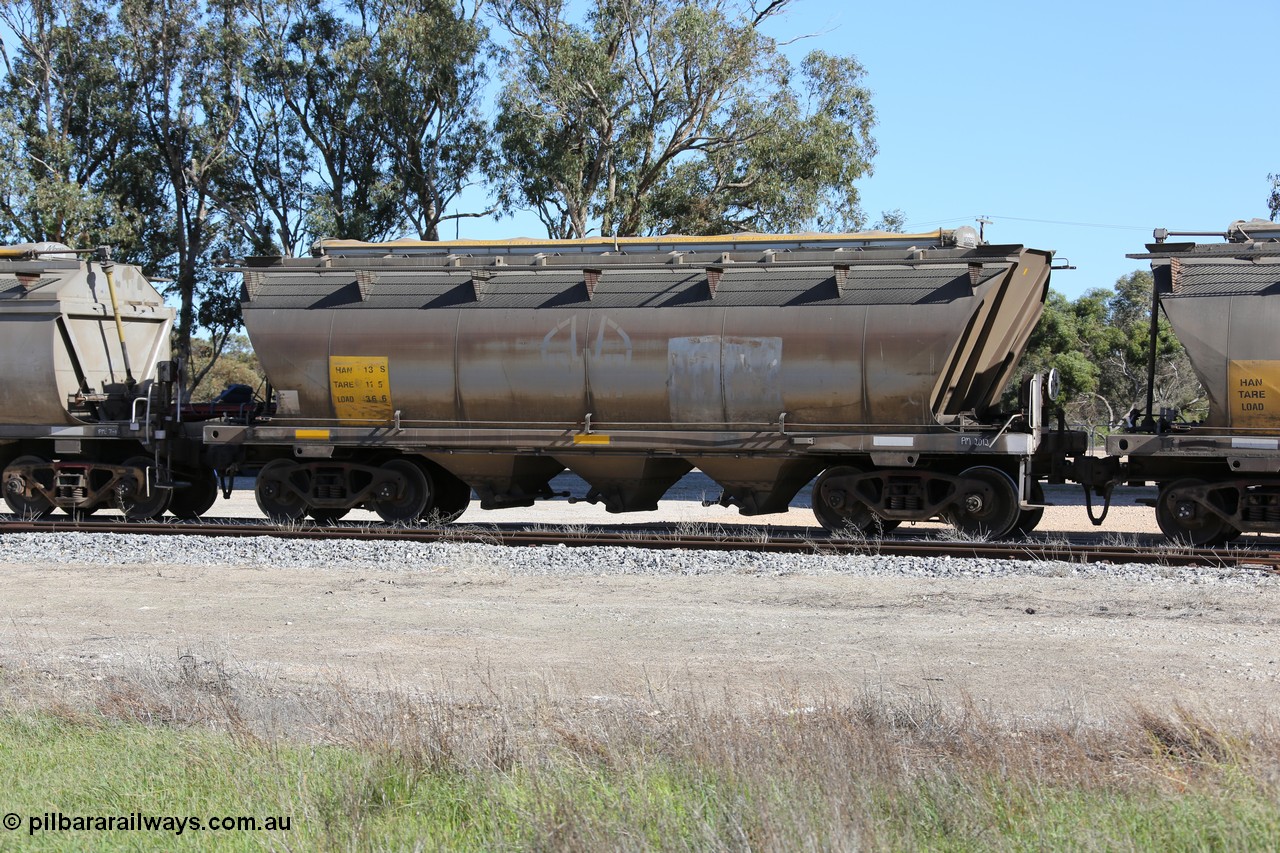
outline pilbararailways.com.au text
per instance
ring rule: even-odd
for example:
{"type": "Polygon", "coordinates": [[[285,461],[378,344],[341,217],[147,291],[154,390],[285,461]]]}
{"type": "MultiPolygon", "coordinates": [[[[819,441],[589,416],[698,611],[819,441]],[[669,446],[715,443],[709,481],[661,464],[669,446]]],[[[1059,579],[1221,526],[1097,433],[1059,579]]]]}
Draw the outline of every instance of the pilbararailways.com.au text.
{"type": "Polygon", "coordinates": [[[70,815],[59,812],[45,812],[38,815],[21,815],[11,812],[3,817],[3,829],[13,831],[25,826],[28,835],[47,832],[112,831],[144,831],[167,832],[179,836],[188,831],[290,831],[292,816],[215,815],[207,817],[168,815],[154,815],[137,812],[109,815],[70,815]]]}

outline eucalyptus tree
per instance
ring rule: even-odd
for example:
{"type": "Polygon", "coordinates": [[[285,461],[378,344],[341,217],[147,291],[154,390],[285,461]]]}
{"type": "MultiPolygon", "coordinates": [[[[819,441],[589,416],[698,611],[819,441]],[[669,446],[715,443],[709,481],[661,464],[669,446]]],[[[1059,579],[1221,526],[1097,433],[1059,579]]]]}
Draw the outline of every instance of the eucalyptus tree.
{"type": "Polygon", "coordinates": [[[312,176],[311,150],[301,130],[301,123],[273,91],[257,84],[255,63],[246,66],[246,78],[241,95],[244,107],[229,140],[236,164],[234,173],[228,176],[221,201],[223,208],[233,214],[240,238],[239,244],[246,254],[296,256],[301,254],[312,236],[308,229],[309,201],[318,190],[312,176]]]}
{"type": "Polygon", "coordinates": [[[0,87],[0,142],[7,154],[0,161],[0,232],[6,240],[36,242],[50,240],[81,247],[111,244],[131,259],[146,263],[153,258],[149,231],[166,202],[154,178],[157,161],[143,139],[144,129],[138,118],[139,81],[132,67],[118,59],[132,49],[116,18],[117,5],[109,0],[0,0],[0,51],[5,71],[0,87]]]}
{"type": "Polygon", "coordinates": [[[229,140],[240,114],[240,77],[244,47],[236,0],[122,0],[121,25],[133,45],[147,46],[127,53],[142,95],[139,108],[149,147],[158,156],[169,207],[166,219],[167,253],[158,269],[174,279],[170,289],[179,299],[175,341],[178,357],[188,357],[191,335],[199,324],[224,339],[239,323],[231,283],[215,270],[212,254],[228,235],[228,218],[216,204],[234,161],[229,140]]]}
{"type": "Polygon", "coordinates": [[[813,52],[796,69],[762,27],[791,6],[791,0],[774,0],[760,7],[731,0],[592,0],[582,22],[570,21],[564,0],[495,0],[494,17],[510,38],[496,125],[504,170],[498,198],[505,209],[533,208],[554,237],[581,237],[598,226],[602,234],[633,234],[660,231],[783,230],[802,227],[857,228],[865,223],[854,182],[871,171],[874,117],[861,66],[852,58],[813,52]]]}
{"type": "MultiPolygon", "coordinates": [[[[1149,271],[1141,270],[1118,278],[1108,304],[1108,325],[1111,331],[1107,347],[1096,352],[1101,369],[1102,389],[1124,412],[1135,407],[1145,410],[1151,342],[1151,306],[1153,279],[1149,271]]],[[[1177,409],[1193,417],[1207,414],[1207,397],[1192,368],[1189,359],[1166,318],[1159,316],[1155,341],[1154,404],[1157,409],[1164,407],[1177,409]]]]}
{"type": "Polygon", "coordinates": [[[237,167],[227,183],[225,207],[235,211],[242,247],[250,254],[295,256],[303,252],[314,235],[310,231],[308,217],[313,196],[322,191],[319,176],[322,172],[298,112],[290,105],[288,81],[281,76],[290,32],[294,24],[293,9],[287,5],[259,2],[249,6],[245,24],[246,50],[241,87],[242,110],[229,140],[237,167]]]}
{"type": "Polygon", "coordinates": [[[1097,394],[1100,378],[1100,367],[1092,358],[1086,343],[1086,333],[1091,340],[1097,328],[1091,304],[1084,301],[1073,303],[1058,291],[1050,289],[1041,317],[1030,338],[1022,360],[1020,374],[1013,378],[1006,399],[1013,400],[1019,391],[1022,376],[1055,369],[1059,372],[1062,401],[1075,401],[1097,394]]]}
{"type": "MultiPolygon", "coordinates": [[[[696,233],[736,231],[860,230],[866,223],[855,182],[871,172],[870,162],[877,149],[870,133],[874,122],[868,90],[857,84],[864,72],[855,59],[814,52],[801,62],[798,91],[785,74],[774,87],[747,90],[706,133],[710,141],[698,144],[699,157],[685,157],[673,163],[654,185],[644,226],[650,230],[696,233]]],[[[879,224],[891,230],[901,224],[887,213],[879,224]]]]}
{"type": "Polygon", "coordinates": [[[439,240],[441,222],[486,215],[493,211],[459,211],[454,209],[464,191],[491,169],[492,151],[489,127],[484,111],[488,33],[480,20],[482,0],[469,8],[449,0],[410,0],[403,4],[372,4],[371,14],[378,24],[366,108],[379,117],[373,126],[385,148],[388,172],[402,193],[404,220],[422,239],[439,240]]]}
{"type": "MultiPolygon", "coordinates": [[[[1102,430],[1118,426],[1131,409],[1145,410],[1147,388],[1152,278],[1148,271],[1137,271],[1119,278],[1113,288],[1093,288],[1072,302],[1051,289],[1041,318],[1031,337],[1021,364],[1020,376],[1056,368],[1062,381],[1059,401],[1071,422],[1088,424],[1102,430]]],[[[1207,414],[1207,398],[1183,348],[1165,318],[1160,317],[1157,328],[1154,400],[1156,408],[1175,408],[1192,420],[1207,414]]],[[[1012,403],[1017,393],[1016,384],[1007,389],[1006,400],[1012,403]]]]}
{"type": "MultiPolygon", "coordinates": [[[[370,240],[382,239],[395,233],[403,217],[400,193],[388,171],[385,142],[379,128],[381,108],[367,94],[373,83],[374,52],[377,22],[357,6],[351,14],[336,4],[303,0],[285,0],[281,3],[258,0],[252,11],[254,51],[252,63],[255,84],[262,96],[279,109],[267,130],[279,128],[282,121],[290,124],[281,131],[292,146],[295,133],[305,146],[307,168],[304,228],[311,235],[370,240]]],[[[296,187],[292,170],[276,179],[296,187]]]]}

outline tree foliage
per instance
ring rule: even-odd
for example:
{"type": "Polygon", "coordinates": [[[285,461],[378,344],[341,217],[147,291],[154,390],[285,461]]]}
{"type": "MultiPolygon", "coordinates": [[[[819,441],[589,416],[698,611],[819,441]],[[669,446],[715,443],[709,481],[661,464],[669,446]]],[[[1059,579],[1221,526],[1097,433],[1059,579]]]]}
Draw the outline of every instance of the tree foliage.
{"type": "Polygon", "coordinates": [[[149,256],[150,223],[164,210],[164,201],[149,182],[134,179],[157,165],[157,156],[145,146],[134,145],[143,129],[139,112],[139,79],[113,59],[128,48],[128,39],[110,8],[89,2],[17,2],[0,1],[0,22],[11,37],[0,41],[6,77],[0,85],[0,141],[8,154],[0,163],[0,233],[13,242],[55,241],[78,246],[115,245],[131,255],[149,256]]]}
{"type": "Polygon", "coordinates": [[[255,10],[258,53],[255,57],[256,80],[290,118],[306,147],[311,174],[304,194],[297,199],[306,205],[307,229],[313,234],[355,239],[381,239],[393,233],[397,225],[398,206],[377,128],[378,117],[365,93],[371,85],[375,33],[367,16],[345,16],[339,6],[302,0],[273,4],[261,0],[255,10]]]}
{"type": "Polygon", "coordinates": [[[255,253],[297,254],[318,237],[377,240],[412,232],[424,239],[438,239],[441,222],[482,213],[457,209],[463,191],[488,174],[491,158],[483,100],[489,42],[476,5],[470,9],[441,0],[415,0],[407,5],[358,2],[348,6],[297,0],[278,4],[259,1],[248,10],[248,50],[243,98],[245,107],[232,139],[244,168],[232,191],[247,243],[255,253]]]}
{"type": "Polygon", "coordinates": [[[0,0],[0,53],[6,73],[0,84],[0,139],[11,153],[0,166],[0,237],[13,242],[60,241],[78,248],[112,245],[118,256],[169,282],[167,292],[179,306],[174,341],[182,358],[197,327],[207,330],[215,356],[239,323],[238,287],[218,270],[218,259],[246,254],[296,254],[321,235],[376,241],[412,230],[435,239],[442,221],[471,214],[457,209],[462,191],[490,169],[491,149],[484,113],[485,58],[491,50],[478,10],[440,0],[415,0],[407,5],[257,0],[0,0]]]}
{"type": "Polygon", "coordinates": [[[217,398],[222,391],[234,384],[248,385],[261,395],[265,388],[265,376],[247,337],[242,334],[233,334],[221,341],[203,337],[192,339],[190,372],[199,378],[189,384],[191,399],[194,403],[209,402],[217,398]]]}
{"type": "Polygon", "coordinates": [[[451,213],[462,192],[481,174],[491,172],[493,153],[482,105],[486,77],[487,29],[480,24],[478,4],[469,14],[445,0],[414,0],[407,4],[376,4],[377,36],[368,91],[369,111],[377,117],[374,126],[388,159],[391,176],[403,199],[405,217],[420,239],[438,240],[441,222],[461,217],[486,215],[492,211],[451,213]]]}
{"type": "MultiPolygon", "coordinates": [[[[1022,374],[1058,369],[1062,389],[1059,400],[1071,422],[1103,429],[1118,426],[1134,407],[1145,413],[1153,279],[1148,271],[1138,271],[1119,278],[1113,289],[1092,289],[1073,302],[1051,290],[1041,320],[1031,338],[1022,363],[1022,374]]],[[[1153,415],[1158,416],[1161,409],[1177,409],[1185,419],[1197,420],[1207,414],[1207,398],[1192,369],[1184,349],[1175,337],[1167,320],[1162,315],[1157,328],[1153,415]]]]}
{"type": "Polygon", "coordinates": [[[581,24],[568,19],[563,0],[497,0],[495,18],[512,39],[496,125],[504,172],[499,197],[504,209],[533,208],[553,237],[583,237],[597,228],[601,234],[629,235],[663,232],[713,233],[746,230],[787,230],[805,227],[854,228],[864,224],[855,181],[870,170],[874,117],[861,66],[852,58],[812,52],[796,71],[761,27],[790,6],[790,0],[775,0],[762,8],[721,0],[594,0],[581,24]]]}
{"type": "Polygon", "coordinates": [[[219,297],[229,286],[224,277],[213,271],[209,252],[223,236],[230,223],[212,209],[217,193],[233,168],[229,140],[239,113],[241,58],[243,52],[234,0],[217,0],[205,7],[195,0],[123,0],[121,17],[125,34],[132,44],[149,43],[149,51],[131,51],[119,61],[139,80],[139,114],[143,124],[142,142],[158,156],[160,186],[168,201],[166,215],[157,222],[163,226],[164,256],[154,261],[156,268],[171,276],[180,307],[175,332],[178,357],[189,357],[189,343],[199,320],[225,335],[236,323],[236,314],[213,310],[228,303],[219,297]]]}

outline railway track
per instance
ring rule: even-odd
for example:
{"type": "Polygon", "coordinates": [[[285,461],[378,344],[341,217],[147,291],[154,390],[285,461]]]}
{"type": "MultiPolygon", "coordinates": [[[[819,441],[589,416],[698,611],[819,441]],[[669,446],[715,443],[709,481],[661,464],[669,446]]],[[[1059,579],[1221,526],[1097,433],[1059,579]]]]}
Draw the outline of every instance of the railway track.
{"type": "Polygon", "coordinates": [[[749,528],[747,533],[716,531],[690,533],[679,528],[643,525],[617,529],[585,527],[540,527],[456,524],[442,527],[389,527],[352,524],[331,526],[230,523],[223,521],[172,522],[134,522],[115,519],[58,519],[0,521],[0,536],[7,533],[65,533],[126,534],[159,536],[268,537],[300,539],[344,539],[491,544],[512,547],[557,546],[606,546],[660,549],[718,550],[749,550],[767,553],[848,554],[912,557],[941,557],[1059,561],[1086,564],[1130,563],[1251,569],[1280,575],[1280,551],[1248,546],[1214,549],[1192,548],[1166,544],[1121,545],[1030,539],[1018,542],[991,542],[899,536],[886,539],[853,539],[836,537],[819,528],[749,528]]]}

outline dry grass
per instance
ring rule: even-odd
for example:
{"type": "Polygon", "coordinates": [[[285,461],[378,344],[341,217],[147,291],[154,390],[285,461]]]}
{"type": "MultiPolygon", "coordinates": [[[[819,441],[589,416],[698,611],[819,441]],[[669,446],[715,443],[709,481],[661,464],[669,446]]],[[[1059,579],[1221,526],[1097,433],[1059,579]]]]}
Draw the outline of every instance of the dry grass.
{"type": "Polygon", "coordinates": [[[169,662],[145,661],[94,680],[67,680],[14,668],[0,669],[1,720],[52,719],[60,739],[71,729],[119,731],[138,744],[162,732],[205,732],[232,744],[215,747],[223,759],[255,770],[232,787],[277,800],[270,809],[296,815],[318,845],[391,850],[427,831],[444,848],[505,849],[952,849],[1155,849],[1166,846],[1253,849],[1280,839],[1280,731],[1268,720],[1248,729],[1229,728],[1188,708],[1135,707],[1103,727],[1069,719],[1033,722],[997,718],[969,704],[948,708],[932,701],[888,699],[873,691],[817,697],[780,694],[750,708],[733,696],[680,695],[657,689],[636,696],[578,697],[569,686],[544,685],[540,690],[498,684],[481,668],[465,686],[441,685],[428,692],[382,689],[340,681],[319,687],[283,689],[269,678],[246,675],[233,662],[185,651],[169,662]]]}

